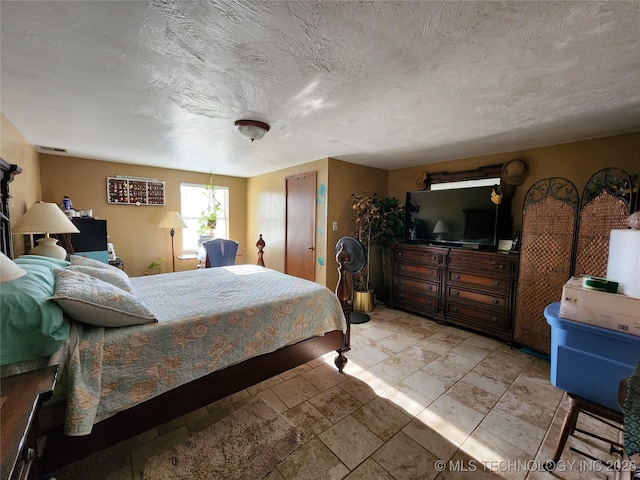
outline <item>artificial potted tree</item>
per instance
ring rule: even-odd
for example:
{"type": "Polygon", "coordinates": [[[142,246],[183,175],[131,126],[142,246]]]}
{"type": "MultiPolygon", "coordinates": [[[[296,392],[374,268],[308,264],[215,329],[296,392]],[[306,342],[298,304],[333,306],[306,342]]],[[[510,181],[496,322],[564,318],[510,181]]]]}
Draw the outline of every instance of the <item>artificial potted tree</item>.
{"type": "Polygon", "coordinates": [[[388,197],[379,199],[379,219],[377,227],[378,234],[372,239],[372,245],[377,248],[381,256],[383,273],[383,286],[375,289],[377,299],[386,302],[389,295],[391,274],[390,269],[391,264],[390,260],[389,245],[398,241],[398,239],[403,237],[404,231],[405,205],[400,200],[395,197],[388,197]]]}
{"type": "Polygon", "coordinates": [[[365,192],[358,194],[352,194],[352,208],[354,212],[354,236],[365,245],[367,256],[367,264],[360,274],[358,279],[354,283],[354,310],[367,312],[373,309],[375,292],[370,283],[370,270],[371,248],[374,247],[378,250],[382,257],[385,285],[384,289],[388,290],[386,269],[389,262],[384,260],[388,255],[387,245],[401,235],[403,227],[404,205],[394,197],[388,198],[376,193],[370,194],[365,192]]]}

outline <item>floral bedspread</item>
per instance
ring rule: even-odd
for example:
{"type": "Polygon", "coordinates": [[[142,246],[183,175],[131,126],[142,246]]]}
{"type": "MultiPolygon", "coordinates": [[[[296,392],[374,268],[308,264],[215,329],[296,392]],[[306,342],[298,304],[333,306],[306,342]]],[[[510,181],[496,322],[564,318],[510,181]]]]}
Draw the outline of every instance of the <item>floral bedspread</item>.
{"type": "Polygon", "coordinates": [[[337,297],[324,286],[261,267],[250,265],[231,266],[132,278],[134,292],[158,318],[159,323],[117,328],[97,328],[74,321],[68,356],[66,435],[84,435],[90,433],[94,423],[185,383],[248,358],[273,351],[285,345],[334,330],[346,331],[346,321],[337,297]]]}

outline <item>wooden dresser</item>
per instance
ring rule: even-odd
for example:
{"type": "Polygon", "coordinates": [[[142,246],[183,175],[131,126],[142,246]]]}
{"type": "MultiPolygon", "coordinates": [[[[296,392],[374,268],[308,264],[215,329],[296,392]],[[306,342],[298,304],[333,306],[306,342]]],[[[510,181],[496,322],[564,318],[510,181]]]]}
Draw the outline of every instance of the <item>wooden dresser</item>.
{"type": "Polygon", "coordinates": [[[467,328],[511,342],[513,338],[513,323],[515,292],[517,281],[519,259],[517,254],[479,251],[408,244],[399,244],[392,247],[393,271],[393,287],[389,306],[409,311],[443,322],[467,328]]]}
{"type": "Polygon", "coordinates": [[[57,365],[8,377],[1,378],[1,395],[4,399],[0,412],[1,434],[0,454],[1,458],[1,480],[9,480],[38,478],[37,465],[37,459],[41,456],[45,441],[39,436],[37,425],[37,413],[39,406],[51,396],[57,376],[57,365]]]}
{"type": "Polygon", "coordinates": [[[392,251],[393,267],[393,285],[391,299],[391,306],[416,313],[428,316],[435,319],[443,319],[443,289],[446,263],[446,259],[449,249],[433,247],[427,248],[418,245],[400,244],[394,246],[392,251]]]}

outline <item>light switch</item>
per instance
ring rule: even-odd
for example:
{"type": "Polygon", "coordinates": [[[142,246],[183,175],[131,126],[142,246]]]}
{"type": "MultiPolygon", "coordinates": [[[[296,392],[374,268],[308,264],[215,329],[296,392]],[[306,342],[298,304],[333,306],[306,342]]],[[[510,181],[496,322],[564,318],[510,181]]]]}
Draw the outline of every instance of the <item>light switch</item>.
{"type": "Polygon", "coordinates": [[[338,229],[338,222],[333,222],[333,231],[337,231],[338,229]]]}

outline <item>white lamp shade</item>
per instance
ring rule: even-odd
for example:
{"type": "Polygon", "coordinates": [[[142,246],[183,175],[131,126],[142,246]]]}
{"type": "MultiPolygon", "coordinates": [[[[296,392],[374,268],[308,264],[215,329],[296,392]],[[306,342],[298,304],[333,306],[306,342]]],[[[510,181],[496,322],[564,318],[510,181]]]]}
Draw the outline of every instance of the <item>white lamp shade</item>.
{"type": "Polygon", "coordinates": [[[55,203],[49,203],[40,201],[33,204],[19,221],[14,229],[14,233],[32,234],[33,233],[44,233],[45,237],[37,240],[38,245],[30,250],[28,254],[45,256],[62,259],[65,259],[67,254],[66,250],[57,244],[57,240],[50,237],[50,234],[63,233],[80,233],[77,228],[55,203]]]}
{"type": "Polygon", "coordinates": [[[445,233],[448,231],[446,225],[442,220],[438,220],[433,230],[433,233],[445,233]]]}
{"type": "Polygon", "coordinates": [[[169,228],[173,229],[180,228],[188,228],[188,226],[181,216],[178,211],[168,211],[164,216],[161,221],[158,225],[158,228],[169,228]]]}
{"type": "Polygon", "coordinates": [[[54,203],[48,203],[39,201],[33,204],[19,221],[13,230],[14,233],[30,234],[33,233],[43,233],[47,234],[56,233],[80,233],[77,228],[58,206],[54,203]]]}
{"type": "Polygon", "coordinates": [[[0,252],[0,283],[4,283],[21,277],[25,275],[26,271],[24,270],[18,265],[5,255],[4,253],[0,252]]]}

